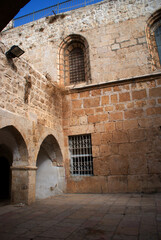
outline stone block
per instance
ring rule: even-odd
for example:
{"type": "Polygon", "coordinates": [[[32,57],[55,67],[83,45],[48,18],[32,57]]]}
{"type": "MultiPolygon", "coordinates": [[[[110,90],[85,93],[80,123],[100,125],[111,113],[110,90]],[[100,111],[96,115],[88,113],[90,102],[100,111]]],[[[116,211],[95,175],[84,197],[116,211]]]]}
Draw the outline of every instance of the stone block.
{"type": "Polygon", "coordinates": [[[119,96],[119,102],[123,102],[130,101],[130,93],[128,92],[124,92],[126,93],[120,93],[119,96]]]}
{"type": "Polygon", "coordinates": [[[113,122],[109,122],[104,124],[105,130],[108,134],[108,132],[113,132],[115,129],[115,123],[113,122]]]}
{"type": "Polygon", "coordinates": [[[123,130],[123,121],[120,121],[115,123],[116,129],[117,130],[123,130]]]}
{"type": "Polygon", "coordinates": [[[84,108],[99,107],[100,105],[100,98],[98,97],[94,97],[96,98],[85,99],[83,100],[83,104],[84,108]]]}
{"type": "Polygon", "coordinates": [[[124,120],[123,123],[123,127],[125,130],[138,128],[139,124],[138,126],[138,121],[136,120],[124,120]]]}
{"type": "Polygon", "coordinates": [[[147,96],[145,88],[144,90],[134,91],[132,91],[132,99],[134,100],[138,99],[137,100],[146,98],[147,96]]]}
{"type": "Polygon", "coordinates": [[[110,175],[127,175],[128,173],[128,155],[110,155],[112,156],[108,157],[109,167],[110,171],[110,175]]]}
{"type": "Polygon", "coordinates": [[[97,113],[101,113],[104,112],[104,108],[103,107],[99,107],[95,109],[96,114],[97,113]]]}
{"type": "Polygon", "coordinates": [[[109,168],[109,164],[105,157],[100,157],[102,158],[95,158],[93,159],[93,163],[94,175],[97,176],[108,176],[110,172],[109,168]]]}
{"type": "Polygon", "coordinates": [[[124,155],[128,155],[126,154],[132,153],[136,151],[135,146],[135,144],[133,143],[122,143],[120,144],[119,145],[119,154],[124,155]]]}
{"type": "Polygon", "coordinates": [[[147,161],[144,153],[134,153],[133,151],[133,153],[129,155],[128,164],[129,162],[129,174],[135,174],[133,175],[143,174],[147,174],[148,172],[148,170],[147,161]]]}
{"type": "Polygon", "coordinates": [[[101,144],[105,144],[104,145],[110,142],[112,142],[112,133],[101,133],[101,144]]]}
{"type": "Polygon", "coordinates": [[[128,110],[124,112],[125,119],[130,119],[141,118],[142,117],[144,113],[143,109],[134,109],[132,110],[128,110]]]}
{"type": "Polygon", "coordinates": [[[102,96],[101,99],[102,106],[109,104],[109,96],[102,96]]]}
{"type": "Polygon", "coordinates": [[[125,109],[125,105],[123,104],[116,104],[115,106],[116,110],[120,110],[120,111],[125,109]]]}
{"type": "Polygon", "coordinates": [[[87,116],[90,115],[94,115],[94,109],[87,108],[85,109],[84,110],[84,111],[87,116]]]}
{"type": "Polygon", "coordinates": [[[77,93],[73,93],[75,94],[71,94],[71,99],[73,100],[74,99],[78,99],[79,98],[79,94],[77,93]]]}
{"type": "Polygon", "coordinates": [[[113,105],[111,106],[107,106],[103,109],[105,109],[105,111],[109,112],[114,110],[114,106],[113,105]]]}
{"type": "Polygon", "coordinates": [[[147,102],[144,100],[145,101],[141,100],[139,101],[135,101],[134,105],[136,109],[137,108],[142,108],[146,106],[147,106],[147,102]]]}
{"type": "Polygon", "coordinates": [[[109,156],[110,154],[110,149],[109,144],[106,143],[105,145],[101,144],[100,147],[100,156],[104,156],[102,157],[106,156],[109,156]]]}
{"type": "Polygon", "coordinates": [[[100,157],[100,150],[99,146],[95,146],[92,142],[92,154],[94,158],[96,157],[100,157]]]}
{"type": "Polygon", "coordinates": [[[81,116],[79,120],[81,126],[82,125],[87,124],[88,123],[87,118],[87,116],[81,116]]]}
{"type": "Polygon", "coordinates": [[[159,114],[160,116],[161,112],[161,107],[151,107],[153,108],[148,108],[146,111],[147,116],[155,115],[159,114]]]}
{"type": "Polygon", "coordinates": [[[122,143],[129,142],[129,137],[127,132],[125,131],[116,131],[112,133],[114,134],[113,135],[112,139],[114,143],[122,143]]]}
{"type": "Polygon", "coordinates": [[[99,133],[93,133],[92,136],[92,145],[96,146],[94,145],[98,146],[101,145],[101,134],[99,133]]]}
{"type": "Polygon", "coordinates": [[[81,108],[82,106],[82,100],[73,100],[72,103],[72,108],[81,108]]]}
{"type": "Polygon", "coordinates": [[[161,97],[161,87],[157,87],[159,88],[153,88],[149,89],[149,97],[161,97]]]}
{"type": "Polygon", "coordinates": [[[111,104],[119,103],[118,102],[118,95],[116,94],[114,94],[110,96],[111,104]]]}
{"type": "Polygon", "coordinates": [[[127,190],[127,176],[123,176],[119,175],[121,176],[108,176],[108,180],[109,190],[110,193],[127,192],[128,188],[127,190]]]}
{"type": "Polygon", "coordinates": [[[88,98],[90,94],[90,92],[88,91],[84,91],[86,92],[80,92],[80,98],[88,98]]]}
{"type": "Polygon", "coordinates": [[[123,112],[113,112],[109,113],[110,115],[110,121],[114,121],[123,120],[123,112]]]}
{"type": "Polygon", "coordinates": [[[100,96],[101,94],[101,89],[96,89],[98,90],[92,90],[91,92],[91,96],[100,96]]]}
{"type": "Polygon", "coordinates": [[[114,51],[120,49],[120,44],[117,43],[112,45],[111,46],[112,51],[114,51]]]}
{"type": "Polygon", "coordinates": [[[131,129],[133,130],[129,130],[129,136],[130,142],[133,142],[142,141],[146,139],[146,131],[143,129],[131,129]]]}
{"type": "Polygon", "coordinates": [[[105,132],[105,124],[103,123],[96,123],[94,127],[95,127],[95,132],[97,132],[101,133],[105,132]]]}

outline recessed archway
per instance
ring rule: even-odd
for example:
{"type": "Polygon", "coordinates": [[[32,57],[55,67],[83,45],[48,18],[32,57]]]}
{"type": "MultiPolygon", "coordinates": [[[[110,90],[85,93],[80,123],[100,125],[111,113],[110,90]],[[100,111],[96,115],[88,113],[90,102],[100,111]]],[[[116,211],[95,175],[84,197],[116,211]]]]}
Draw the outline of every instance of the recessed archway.
{"type": "Polygon", "coordinates": [[[0,130],[0,199],[11,199],[12,202],[24,202],[27,200],[27,196],[26,191],[24,195],[22,185],[21,187],[22,183],[26,182],[26,186],[28,183],[28,179],[24,179],[23,174],[19,172],[20,171],[14,169],[15,167],[26,166],[28,161],[28,153],[27,149],[26,144],[20,132],[13,126],[7,126],[1,129],[0,130]]]}
{"type": "Polygon", "coordinates": [[[59,145],[57,141],[54,137],[53,135],[48,135],[41,144],[37,159],[37,163],[36,186],[36,197],[37,199],[41,199],[49,197],[63,192],[65,188],[65,173],[63,165],[63,159],[61,151],[59,145]]]}

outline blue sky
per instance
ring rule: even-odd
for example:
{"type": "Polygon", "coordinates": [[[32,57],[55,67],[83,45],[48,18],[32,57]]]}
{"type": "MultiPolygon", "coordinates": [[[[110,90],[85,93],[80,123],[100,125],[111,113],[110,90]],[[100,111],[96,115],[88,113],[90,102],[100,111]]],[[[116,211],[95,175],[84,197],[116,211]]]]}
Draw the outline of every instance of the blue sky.
{"type": "Polygon", "coordinates": [[[102,1],[100,0],[31,0],[29,3],[24,6],[14,18],[14,27],[15,27],[34,21],[40,19],[40,18],[50,16],[54,14],[52,13],[58,14],[75,9],[81,7],[83,7],[87,5],[96,3],[102,1]],[[44,9],[45,8],[47,8],[49,9],[37,12],[36,11],[44,9]],[[49,8],[47,7],[54,6],[52,5],[57,5],[57,6],[53,8],[49,8]],[[59,6],[57,4],[59,3],[64,3],[60,5],[59,6]],[[23,16],[27,14],[31,14],[27,16],[23,16]]]}
{"type": "Polygon", "coordinates": [[[38,10],[48,7],[49,7],[58,3],[59,1],[59,3],[65,1],[63,0],[31,0],[30,2],[23,7],[15,17],[15,18],[26,15],[26,14],[31,13],[38,10]]]}

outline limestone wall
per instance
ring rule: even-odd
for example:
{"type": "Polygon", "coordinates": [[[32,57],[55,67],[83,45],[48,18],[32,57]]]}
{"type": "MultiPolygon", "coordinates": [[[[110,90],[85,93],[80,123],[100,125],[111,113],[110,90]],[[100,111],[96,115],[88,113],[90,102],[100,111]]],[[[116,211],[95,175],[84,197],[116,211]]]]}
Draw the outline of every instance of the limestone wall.
{"type": "Polygon", "coordinates": [[[147,46],[145,33],[146,21],[151,14],[161,7],[161,3],[160,0],[129,0],[123,1],[117,0],[113,1],[105,0],[103,2],[69,12],[65,13],[61,15],[44,18],[2,33],[2,41],[9,46],[11,46],[16,43],[25,50],[24,58],[35,66],[39,71],[45,75],[48,73],[51,77],[53,81],[59,81],[58,63],[59,55],[58,53],[60,44],[69,34],[79,34],[83,36],[87,39],[89,46],[92,82],[94,83],[103,82],[147,74],[151,72],[151,57],[147,46]]]}
{"type": "Polygon", "coordinates": [[[66,156],[67,190],[69,192],[94,192],[98,193],[119,192],[152,192],[161,190],[161,160],[160,162],[161,151],[161,74],[149,77],[133,79],[126,81],[84,88],[72,90],[64,99],[64,130],[65,136],[66,156]],[[70,175],[70,162],[68,136],[72,135],[87,134],[91,134],[92,142],[93,162],[94,176],[74,176],[70,175]]]}
{"type": "MultiPolygon", "coordinates": [[[[11,198],[13,202],[21,202],[30,203],[35,200],[35,185],[38,153],[43,142],[47,136],[51,136],[55,139],[56,145],[49,141],[49,146],[55,154],[55,163],[59,162],[59,158],[57,151],[61,152],[62,156],[61,161],[61,166],[59,163],[59,171],[63,171],[63,149],[64,143],[62,127],[62,93],[56,86],[52,85],[49,78],[48,79],[38,72],[21,57],[16,59],[7,59],[4,53],[8,50],[1,42],[0,47],[0,157],[5,156],[9,160],[12,171],[11,190],[11,198]]],[[[64,174],[61,177],[61,184],[64,184],[61,190],[64,191],[65,181],[64,174]]],[[[55,178],[59,184],[59,176],[56,175],[55,178]]],[[[52,165],[53,159],[50,159],[52,165]]],[[[48,186],[49,190],[52,186],[48,186]]]]}

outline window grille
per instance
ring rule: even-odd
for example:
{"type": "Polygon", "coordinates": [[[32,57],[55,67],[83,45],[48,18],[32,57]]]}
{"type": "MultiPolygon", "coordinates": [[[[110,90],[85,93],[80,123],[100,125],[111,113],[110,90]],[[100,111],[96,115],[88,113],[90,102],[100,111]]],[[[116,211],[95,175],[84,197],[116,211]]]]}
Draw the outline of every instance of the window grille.
{"type": "Polygon", "coordinates": [[[85,81],[85,72],[84,57],[84,53],[82,49],[77,47],[78,48],[75,48],[70,52],[69,57],[69,62],[70,78],[70,83],[76,83],[85,81]]]}
{"type": "Polygon", "coordinates": [[[161,25],[155,30],[155,34],[156,44],[158,49],[158,53],[160,61],[161,64],[161,25]]]}
{"type": "Polygon", "coordinates": [[[85,135],[71,136],[69,138],[69,146],[71,162],[71,174],[76,175],[93,175],[93,163],[92,150],[91,139],[91,135],[87,134],[89,135],[85,135]]]}

